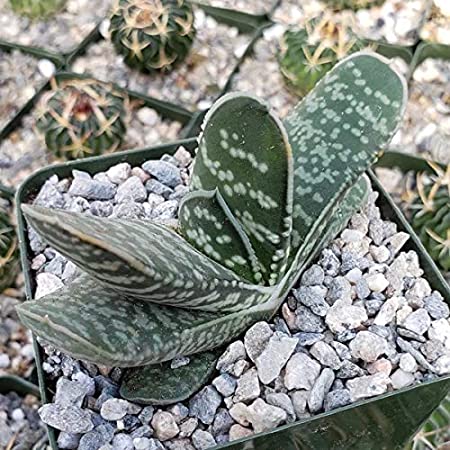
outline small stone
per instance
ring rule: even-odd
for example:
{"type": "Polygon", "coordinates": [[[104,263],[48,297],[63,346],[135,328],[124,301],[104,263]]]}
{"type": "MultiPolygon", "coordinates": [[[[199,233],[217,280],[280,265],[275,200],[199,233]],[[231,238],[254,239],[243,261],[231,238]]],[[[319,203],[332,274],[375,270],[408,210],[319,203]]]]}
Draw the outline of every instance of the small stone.
{"type": "Polygon", "coordinates": [[[312,286],[319,285],[323,284],[324,278],[324,270],[319,265],[315,264],[303,273],[301,280],[301,285],[306,286],[312,286]]]}
{"type": "Polygon", "coordinates": [[[170,412],[174,418],[175,422],[178,424],[188,417],[189,413],[189,409],[181,403],[178,403],[174,405],[170,407],[169,406],[168,412],[170,412]]]}
{"type": "Polygon", "coordinates": [[[192,435],[192,441],[194,445],[194,447],[198,450],[205,450],[216,445],[216,441],[212,435],[209,432],[201,430],[196,430],[192,435]]]}
{"type": "Polygon", "coordinates": [[[383,274],[379,273],[373,273],[375,274],[370,274],[365,277],[368,284],[370,290],[374,292],[382,292],[389,286],[389,282],[383,274]]]}
{"type": "Polygon", "coordinates": [[[364,278],[360,278],[356,283],[355,287],[355,291],[358,298],[362,300],[368,298],[371,292],[368,285],[367,280],[364,278]]]}
{"type": "Polygon", "coordinates": [[[369,364],[367,367],[367,371],[372,375],[378,373],[382,373],[388,376],[391,374],[392,370],[392,362],[385,358],[381,358],[374,362],[369,364]]]}
{"type": "Polygon", "coordinates": [[[248,426],[250,422],[249,421],[249,413],[248,406],[243,403],[237,403],[231,407],[229,411],[230,414],[233,419],[240,424],[244,426],[248,426]]]}
{"type": "Polygon", "coordinates": [[[173,188],[177,185],[182,183],[182,181],[179,168],[171,164],[164,161],[152,161],[152,160],[144,163],[142,166],[143,169],[162,183],[172,188],[173,188]]]}
{"type": "Polygon", "coordinates": [[[332,279],[328,287],[327,299],[330,304],[334,304],[337,300],[342,303],[346,302],[347,304],[351,304],[351,296],[352,290],[350,282],[344,277],[340,276],[332,279]]]}
{"type": "Polygon", "coordinates": [[[155,431],[155,437],[161,441],[165,441],[173,438],[179,434],[179,428],[172,414],[168,412],[164,411],[157,411],[154,415],[151,423],[152,427],[155,431]]]}
{"type": "Polygon", "coordinates": [[[146,182],[145,186],[146,190],[150,193],[156,194],[164,198],[164,199],[168,199],[170,195],[174,192],[173,189],[154,179],[150,179],[146,182]]]}
{"type": "Polygon", "coordinates": [[[385,231],[384,224],[383,220],[379,219],[374,219],[370,221],[369,226],[369,236],[373,241],[375,245],[381,245],[385,237],[385,231]]]}
{"type": "Polygon", "coordinates": [[[242,341],[235,341],[229,345],[224,353],[220,357],[216,365],[217,370],[221,371],[221,372],[229,370],[233,365],[237,361],[245,359],[246,355],[244,344],[242,341]]]}
{"type": "Polygon", "coordinates": [[[237,380],[229,374],[225,373],[213,379],[212,383],[219,393],[223,395],[224,397],[228,397],[232,395],[235,391],[237,384],[237,380]]]}
{"type": "Polygon", "coordinates": [[[397,310],[406,304],[406,300],[402,297],[395,296],[386,300],[382,306],[379,312],[375,318],[373,323],[376,325],[383,326],[387,325],[395,319],[397,310]]]}
{"type": "Polygon", "coordinates": [[[229,435],[230,441],[232,441],[245,438],[250,436],[254,433],[251,430],[240,425],[236,424],[237,425],[233,425],[230,429],[229,435]]]}
{"type": "Polygon", "coordinates": [[[171,360],[171,364],[170,366],[172,370],[189,365],[190,361],[190,357],[180,356],[171,360]]]}
{"type": "Polygon", "coordinates": [[[38,63],[38,69],[42,76],[46,78],[49,78],[53,76],[56,70],[54,63],[47,59],[40,59],[38,63]]]}
{"type": "Polygon", "coordinates": [[[399,363],[400,369],[401,369],[406,372],[412,373],[416,372],[417,368],[417,364],[416,361],[413,356],[408,353],[407,353],[400,355],[400,359],[399,363]]]}
{"type": "Polygon", "coordinates": [[[402,325],[407,329],[421,335],[425,333],[431,325],[431,319],[428,313],[424,308],[420,308],[409,315],[404,321],[402,325]]]}
{"type": "Polygon", "coordinates": [[[88,393],[84,385],[76,381],[71,381],[63,377],[58,379],[56,386],[56,393],[54,402],[62,406],[68,406],[73,405],[81,407],[84,399],[88,393]]]}
{"type": "Polygon", "coordinates": [[[11,363],[9,355],[5,353],[1,354],[0,355],[0,369],[4,369],[9,367],[11,363]]]}
{"type": "Polygon", "coordinates": [[[336,301],[327,313],[325,321],[330,329],[333,333],[340,333],[357,328],[364,322],[368,320],[367,312],[364,307],[350,305],[345,301],[336,301]]]}
{"type": "Polygon", "coordinates": [[[311,333],[302,332],[294,334],[296,335],[293,336],[298,339],[298,346],[306,347],[311,346],[317,342],[323,340],[324,338],[324,334],[320,333],[311,333]]]}
{"type": "Polygon", "coordinates": [[[249,413],[249,420],[251,423],[255,432],[258,433],[272,430],[287,420],[287,413],[282,409],[278,407],[270,405],[263,401],[262,399],[258,398],[248,407],[249,413]]]}
{"type": "Polygon", "coordinates": [[[355,378],[347,382],[347,387],[350,392],[350,398],[352,403],[357,401],[361,399],[373,397],[385,393],[390,382],[390,378],[383,373],[376,373],[378,374],[355,378]]]}
{"type": "Polygon", "coordinates": [[[143,410],[139,413],[138,418],[142,424],[148,424],[151,420],[153,416],[154,412],[154,407],[152,406],[147,406],[142,409],[143,410]]]}
{"type": "Polygon", "coordinates": [[[193,417],[191,417],[180,424],[180,431],[179,436],[182,438],[190,437],[197,427],[198,425],[198,419],[193,417]]]}
{"type": "Polygon", "coordinates": [[[339,260],[336,256],[332,251],[328,249],[323,249],[321,257],[320,264],[324,270],[325,274],[331,276],[337,276],[339,272],[340,266],[339,260]]]}
{"type": "Polygon", "coordinates": [[[186,150],[183,146],[180,146],[177,150],[174,155],[174,157],[178,162],[181,167],[187,167],[192,161],[192,156],[190,152],[186,150]]]}
{"type": "Polygon", "coordinates": [[[424,368],[434,373],[435,371],[434,367],[429,363],[426,360],[420,352],[420,351],[415,348],[411,343],[405,340],[400,337],[398,337],[396,342],[398,346],[403,352],[410,353],[415,359],[418,364],[424,368]]]}
{"type": "Polygon", "coordinates": [[[364,375],[364,371],[359,366],[348,360],[343,360],[342,365],[339,370],[336,374],[337,378],[344,379],[348,379],[353,378],[364,375]]]}
{"type": "Polygon", "coordinates": [[[324,400],[326,396],[330,390],[333,384],[335,377],[333,370],[329,368],[325,368],[321,372],[309,394],[308,401],[308,406],[311,413],[316,413],[320,411],[323,406],[324,400]]]}
{"type": "Polygon", "coordinates": [[[434,363],[434,367],[437,374],[440,375],[446,375],[450,373],[450,356],[449,354],[445,354],[437,359],[434,363]]]}
{"type": "Polygon", "coordinates": [[[302,286],[298,289],[294,289],[293,293],[296,299],[301,303],[307,307],[315,314],[321,317],[325,316],[330,307],[328,303],[325,300],[325,296],[327,292],[327,289],[319,286],[302,286]]]}
{"type": "Polygon", "coordinates": [[[298,390],[300,391],[295,391],[290,394],[297,419],[302,419],[308,415],[307,410],[307,403],[309,395],[309,391],[298,390]]]}
{"type": "Polygon", "coordinates": [[[244,372],[250,367],[250,363],[248,361],[244,360],[239,360],[233,365],[229,373],[234,376],[238,378],[241,377],[244,372]]]}
{"type": "Polygon", "coordinates": [[[284,384],[288,390],[301,389],[310,390],[313,386],[320,373],[321,368],[320,364],[313,360],[307,355],[303,353],[295,353],[287,363],[284,378],[284,384]]]}
{"type": "Polygon", "coordinates": [[[400,368],[401,369],[397,369],[391,376],[391,379],[392,385],[394,389],[401,389],[408,386],[414,384],[415,380],[414,374],[405,371],[400,368]]]}
{"type": "Polygon", "coordinates": [[[56,404],[49,403],[42,406],[39,410],[39,416],[43,422],[61,431],[65,431],[71,433],[86,433],[92,430],[94,427],[89,411],[73,405],[69,406],[63,406],[56,404]]]}
{"type": "Polygon", "coordinates": [[[113,212],[113,206],[112,202],[108,201],[95,201],[90,204],[90,211],[92,215],[99,217],[109,217],[113,212]]]}
{"type": "Polygon", "coordinates": [[[431,317],[431,318],[436,320],[441,319],[446,319],[450,316],[450,312],[449,307],[445,302],[442,296],[439,292],[435,291],[424,299],[424,308],[428,313],[431,317]]]}
{"type": "Polygon", "coordinates": [[[390,244],[393,250],[393,254],[395,255],[396,254],[402,249],[406,242],[410,239],[410,235],[407,233],[403,232],[399,232],[389,237],[386,241],[387,244],[390,244]]]}
{"type": "Polygon", "coordinates": [[[109,168],[106,172],[106,174],[110,181],[118,185],[123,183],[130,177],[131,173],[131,168],[130,164],[126,163],[120,163],[109,168]]]}
{"type": "Polygon", "coordinates": [[[346,273],[345,278],[346,279],[352,284],[355,285],[359,282],[358,281],[362,279],[362,270],[356,267],[346,273]]]}
{"type": "Polygon", "coordinates": [[[134,448],[133,439],[129,435],[122,433],[118,433],[120,434],[115,435],[112,442],[112,449],[115,450],[134,450],[135,446],[134,448]]]}
{"type": "Polygon", "coordinates": [[[178,201],[174,200],[168,200],[154,207],[151,214],[152,218],[156,220],[161,221],[172,219],[174,219],[176,216],[178,208],[178,201]]]}
{"type": "Polygon", "coordinates": [[[60,449],[67,450],[65,449],[71,450],[76,449],[78,448],[81,436],[80,434],[71,433],[63,431],[59,433],[57,441],[58,447],[60,449]]]}
{"type": "Polygon", "coordinates": [[[413,251],[400,253],[391,264],[386,271],[386,277],[390,284],[393,290],[399,292],[404,288],[404,280],[408,278],[415,278],[423,275],[423,271],[420,267],[419,260],[417,253],[413,251]]]}
{"type": "Polygon", "coordinates": [[[78,178],[74,178],[74,179],[69,189],[69,193],[74,197],[79,196],[89,200],[109,200],[115,197],[116,189],[115,184],[107,182],[90,179],[78,178]]]}
{"type": "Polygon", "coordinates": [[[244,375],[237,381],[237,385],[233,399],[234,403],[245,402],[249,402],[259,397],[260,393],[260,387],[257,370],[255,368],[251,368],[251,369],[244,373],[244,375]]]}
{"type": "Polygon", "coordinates": [[[60,192],[55,184],[58,180],[48,179],[41,188],[34,202],[33,201],[34,205],[58,209],[63,208],[65,203],[63,194],[60,192]]]}
{"type": "Polygon", "coordinates": [[[311,332],[315,332],[319,333],[325,331],[325,325],[322,318],[316,315],[310,311],[307,307],[303,306],[299,306],[296,310],[295,325],[295,331],[311,332]]]}
{"type": "Polygon", "coordinates": [[[448,320],[444,319],[439,319],[432,322],[430,328],[429,326],[428,335],[429,339],[435,339],[443,343],[446,348],[450,350],[450,324],[448,320]]]}
{"type": "Polygon", "coordinates": [[[446,349],[444,344],[438,340],[434,339],[430,339],[425,342],[420,348],[422,353],[428,361],[432,362],[434,361],[445,353],[446,349]]]}
{"type": "Polygon", "coordinates": [[[190,416],[197,417],[200,421],[206,425],[212,424],[216,412],[222,401],[222,398],[215,388],[211,386],[206,386],[189,401],[190,416]]]}
{"type": "Polygon", "coordinates": [[[431,294],[431,288],[429,284],[426,280],[422,278],[417,278],[414,282],[413,286],[405,292],[405,297],[409,305],[415,309],[418,308],[422,308],[424,305],[424,298],[431,294]]]}
{"type": "Polygon", "coordinates": [[[339,389],[331,391],[327,394],[325,399],[324,406],[324,411],[330,411],[335,409],[341,407],[345,406],[351,403],[350,392],[346,389],[339,389]]]}
{"type": "Polygon", "coordinates": [[[384,263],[388,261],[391,255],[390,251],[389,250],[386,246],[370,246],[370,253],[375,261],[378,263],[384,263]]]}
{"type": "Polygon", "coordinates": [[[144,202],[147,198],[147,191],[142,182],[137,176],[133,176],[129,178],[118,187],[115,197],[115,201],[118,203],[122,203],[130,201],[139,202],[144,202]]]}
{"type": "Polygon", "coordinates": [[[267,394],[266,400],[269,405],[275,406],[281,408],[286,412],[288,417],[287,420],[289,422],[295,421],[296,416],[291,398],[287,394],[283,393],[274,393],[267,394]]]}
{"type": "Polygon", "coordinates": [[[152,440],[146,437],[137,437],[133,439],[134,450],[155,450],[160,448],[162,449],[165,447],[160,446],[159,448],[154,446],[152,447],[152,440]]]}
{"type": "Polygon", "coordinates": [[[227,409],[221,407],[218,411],[215,417],[214,421],[212,425],[212,432],[215,437],[222,434],[228,433],[231,426],[235,423],[233,419],[227,409]]]}
{"type": "Polygon", "coordinates": [[[256,358],[255,363],[259,378],[263,384],[269,384],[276,379],[294,351],[297,345],[298,341],[296,338],[289,337],[279,332],[275,332],[273,336],[269,340],[267,345],[260,355],[256,358]]]}
{"type": "Polygon", "coordinates": [[[267,345],[270,339],[274,333],[270,327],[267,322],[258,322],[251,327],[246,333],[244,337],[244,344],[246,352],[250,359],[254,362],[261,354],[267,345]]]}
{"type": "Polygon", "coordinates": [[[383,338],[374,333],[367,331],[361,331],[356,335],[355,339],[350,342],[350,349],[353,357],[357,359],[361,359],[366,362],[372,362],[376,360],[380,356],[387,351],[387,341],[383,338]]]}
{"type": "Polygon", "coordinates": [[[112,398],[113,399],[106,400],[101,407],[100,412],[101,416],[106,420],[111,421],[116,421],[122,419],[127,414],[128,410],[128,405],[129,405],[128,401],[122,399],[112,398]]]}
{"type": "Polygon", "coordinates": [[[341,367],[342,363],[339,357],[334,349],[328,344],[323,341],[319,341],[311,347],[310,351],[311,355],[315,357],[321,364],[321,365],[326,367],[330,367],[335,370],[337,370],[341,367]]]}
{"type": "Polygon", "coordinates": [[[396,319],[397,325],[402,326],[403,326],[404,322],[409,315],[413,312],[413,309],[408,305],[404,305],[397,311],[396,315],[396,319]]]}
{"type": "Polygon", "coordinates": [[[136,115],[140,122],[144,125],[151,127],[155,126],[159,121],[160,120],[157,112],[154,110],[148,107],[143,107],[139,109],[138,110],[136,114],[136,115]]]}
{"type": "Polygon", "coordinates": [[[37,285],[35,293],[35,299],[39,299],[60,289],[65,286],[64,285],[59,277],[55,275],[50,273],[43,272],[36,275],[36,285],[37,285]]]}

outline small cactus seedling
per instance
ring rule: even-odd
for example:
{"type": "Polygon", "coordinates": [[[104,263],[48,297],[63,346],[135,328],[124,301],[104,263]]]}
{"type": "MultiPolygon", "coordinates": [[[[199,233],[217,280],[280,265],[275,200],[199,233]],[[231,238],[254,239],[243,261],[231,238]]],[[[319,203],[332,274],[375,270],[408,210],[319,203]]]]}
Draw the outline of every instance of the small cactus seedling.
{"type": "Polygon", "coordinates": [[[436,163],[429,163],[435,172],[434,177],[421,173],[417,175],[417,195],[411,206],[413,212],[412,225],[422,241],[429,253],[442,270],[450,271],[450,164],[445,172],[436,163]]]}
{"type": "Polygon", "coordinates": [[[110,26],[111,39],[118,52],[124,56],[125,63],[144,72],[168,71],[186,58],[192,45],[195,34],[193,8],[187,0],[117,0],[111,17],[110,26]]]}
{"type": "Polygon", "coordinates": [[[2,292],[13,284],[19,272],[19,255],[17,238],[12,221],[12,203],[5,195],[0,193],[0,293],[2,292]]]}
{"type": "Polygon", "coordinates": [[[296,93],[302,97],[307,94],[324,75],[340,60],[350,54],[362,49],[365,45],[352,31],[348,21],[343,18],[338,20],[327,13],[307,21],[302,29],[287,30],[282,38],[279,62],[281,71],[287,83],[296,93]]]}
{"type": "Polygon", "coordinates": [[[54,14],[63,8],[67,0],[10,0],[11,6],[14,12],[28,17],[32,19],[46,18],[54,14]]]}
{"type": "Polygon", "coordinates": [[[381,6],[386,0],[322,0],[330,7],[338,11],[346,9],[350,9],[356,11],[360,9],[368,9],[377,6],[381,6]]]}
{"type": "Polygon", "coordinates": [[[212,107],[205,119],[192,172],[190,191],[181,202],[179,211],[180,233],[154,223],[134,220],[108,219],[26,205],[22,209],[30,225],[53,247],[85,271],[76,281],[57,292],[17,307],[22,321],[44,340],[74,357],[108,366],[136,367],[125,376],[121,392],[124,397],[146,403],[167,403],[185,398],[197,388],[199,379],[211,363],[211,353],[203,353],[232,340],[257,321],[271,319],[302,272],[319,252],[341,229],[366,198],[368,184],[363,174],[376,159],[399,125],[406,102],[405,81],[379,57],[361,52],[341,61],[289,115],[283,124],[260,99],[238,93],[226,95],[212,107]],[[176,356],[196,354],[193,369],[200,375],[188,376],[170,372],[164,364],[150,368],[145,366],[170,360],[176,356]]]}
{"type": "Polygon", "coordinates": [[[99,155],[103,153],[115,151],[121,144],[125,131],[124,115],[126,115],[123,97],[108,85],[91,79],[74,80],[63,81],[59,86],[53,79],[53,86],[51,90],[43,94],[38,106],[37,128],[45,137],[46,146],[57,156],[66,159],[76,159],[82,157],[99,155]]]}

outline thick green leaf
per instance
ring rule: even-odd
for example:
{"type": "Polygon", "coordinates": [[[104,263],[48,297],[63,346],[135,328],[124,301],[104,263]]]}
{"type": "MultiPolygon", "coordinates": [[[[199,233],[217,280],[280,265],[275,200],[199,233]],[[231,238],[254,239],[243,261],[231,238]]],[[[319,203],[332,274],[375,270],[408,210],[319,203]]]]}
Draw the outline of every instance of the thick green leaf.
{"type": "Polygon", "coordinates": [[[225,314],[219,314],[158,305],[138,300],[129,301],[116,291],[106,288],[88,275],[84,274],[67,286],[38,300],[25,302],[17,307],[20,320],[38,336],[58,349],[75,358],[107,366],[134,367],[167,361],[181,355],[185,356],[215,348],[231,340],[245,330],[253,323],[268,315],[263,307],[254,307],[241,312],[225,314]]]}
{"type": "Polygon", "coordinates": [[[339,63],[319,82],[311,93],[290,113],[285,122],[294,156],[294,193],[292,247],[291,259],[293,257],[315,223],[326,205],[333,203],[375,162],[382,149],[389,141],[397,129],[402,119],[407,99],[407,89],[405,81],[389,64],[387,60],[378,55],[361,52],[352,55],[339,63]]]}
{"type": "Polygon", "coordinates": [[[247,283],[230,270],[216,263],[192,247],[180,236],[166,227],[149,222],[125,219],[106,219],[70,212],[27,205],[22,205],[22,209],[28,221],[44,240],[83,270],[106,285],[129,297],[157,303],[208,311],[232,311],[262,303],[270,294],[271,288],[252,285],[247,283]]]}
{"type": "Polygon", "coordinates": [[[122,397],[128,400],[142,404],[161,405],[171,404],[185,400],[191,396],[205,385],[209,379],[215,368],[216,362],[223,350],[204,352],[191,356],[189,364],[175,369],[171,369],[171,362],[145,366],[131,369],[127,371],[121,384],[120,393],[122,397]]]}
{"type": "Polygon", "coordinates": [[[241,225],[232,214],[228,206],[219,191],[217,189],[213,191],[195,191],[186,195],[180,205],[179,214],[180,230],[182,235],[197,249],[220,264],[232,270],[241,277],[252,282],[260,282],[262,278],[261,269],[255,253],[249,240],[241,225]]]}
{"type": "Polygon", "coordinates": [[[211,109],[206,116],[193,171],[191,190],[219,190],[233,214],[242,225],[252,244],[262,268],[264,280],[273,285],[285,271],[290,245],[290,238],[292,226],[292,171],[293,165],[291,149],[286,132],[282,124],[260,100],[243,94],[229,94],[220,99],[211,109]]]}

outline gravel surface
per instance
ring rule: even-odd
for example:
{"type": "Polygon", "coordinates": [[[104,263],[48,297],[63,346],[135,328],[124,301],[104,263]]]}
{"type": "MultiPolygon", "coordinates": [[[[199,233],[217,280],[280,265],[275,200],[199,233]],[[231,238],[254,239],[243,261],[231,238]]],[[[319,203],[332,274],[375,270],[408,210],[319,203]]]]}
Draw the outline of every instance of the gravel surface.
{"type": "Polygon", "coordinates": [[[105,17],[110,6],[110,0],[68,0],[64,9],[45,21],[31,21],[27,18],[17,15],[10,9],[9,0],[0,0],[0,38],[11,42],[41,47],[50,50],[61,52],[68,52],[72,50],[93,30],[97,23],[105,17]]]}
{"type": "MultiPolygon", "coordinates": [[[[378,195],[372,191],[366,207],[352,218],[348,227],[319,256],[287,298],[279,313],[271,323],[260,322],[251,327],[241,339],[231,343],[218,361],[216,371],[209,384],[187,401],[167,407],[144,407],[122,400],[118,393],[122,371],[117,368],[102,368],[80,362],[47,347],[44,369],[57,382],[55,401],[40,408],[41,419],[62,431],[59,436],[60,448],[87,448],[88,443],[110,449],[204,449],[359,401],[450,373],[450,332],[449,309],[439,292],[433,291],[424,276],[416,252],[401,249],[410,237],[399,231],[394,223],[382,220],[375,203],[378,195]],[[68,398],[74,399],[69,408],[66,402],[68,398]]],[[[149,219],[175,225],[178,202],[185,192],[190,157],[180,148],[175,158],[164,156],[161,162],[144,163],[141,168],[120,164],[90,179],[85,173],[73,172],[74,179],[60,180],[55,175],[45,183],[34,203],[104,216],[149,219]],[[101,193],[95,179],[106,181],[116,193],[112,201],[95,200],[101,193]],[[172,165],[171,170],[159,170],[168,163],[172,165]]],[[[33,232],[30,236],[37,284],[37,297],[53,291],[74,278],[74,265],[43,245],[33,232]]]]}
{"type": "MultiPolygon", "coordinates": [[[[192,49],[187,59],[173,71],[168,74],[154,75],[150,76],[129,68],[122,60],[121,56],[117,54],[109,40],[102,41],[89,47],[86,55],[77,59],[73,66],[74,71],[80,73],[89,73],[100,80],[113,81],[124,87],[161,99],[175,103],[181,104],[192,110],[208,108],[221,92],[233,70],[239,58],[244,52],[251,38],[249,35],[239,34],[238,29],[217,23],[213,18],[205,15],[203,11],[195,9],[195,25],[197,32],[192,49]]],[[[102,28],[104,35],[108,38],[106,21],[102,28]]]]}
{"type": "Polygon", "coordinates": [[[449,3],[445,0],[433,0],[432,5],[431,13],[421,31],[420,36],[423,40],[449,45],[450,45],[450,10],[449,3]]]}
{"type": "Polygon", "coordinates": [[[275,4],[277,0],[263,0],[265,1],[257,0],[206,0],[203,2],[212,6],[237,10],[243,12],[254,14],[265,14],[269,13],[271,9],[275,4]]]}

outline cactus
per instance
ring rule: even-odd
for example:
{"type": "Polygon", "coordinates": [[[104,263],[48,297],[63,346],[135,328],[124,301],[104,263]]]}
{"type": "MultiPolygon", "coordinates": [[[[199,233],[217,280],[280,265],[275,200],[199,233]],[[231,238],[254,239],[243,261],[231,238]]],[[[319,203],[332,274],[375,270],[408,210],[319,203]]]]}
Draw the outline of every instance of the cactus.
{"type": "MultiPolygon", "coordinates": [[[[193,169],[190,190],[179,206],[180,233],[151,222],[99,218],[23,204],[22,209],[29,223],[46,242],[80,267],[84,273],[70,285],[37,301],[30,301],[18,307],[21,320],[39,336],[57,348],[77,358],[108,366],[136,367],[122,385],[123,396],[130,393],[144,403],[167,403],[188,395],[195,387],[181,389],[195,377],[180,378],[160,365],[158,370],[145,367],[183,355],[191,355],[218,347],[235,338],[255,322],[271,319],[302,272],[363,202],[368,189],[367,181],[362,175],[376,159],[397,128],[405,108],[406,88],[404,80],[379,57],[362,52],[340,62],[290,114],[284,124],[259,99],[243,94],[229,94],[218,101],[206,115],[193,169]],[[163,377],[168,391],[158,388],[158,400],[151,386],[163,377]]],[[[195,367],[207,364],[201,354],[195,367]]]]}
{"type": "Polygon", "coordinates": [[[19,272],[19,255],[17,238],[12,221],[12,204],[7,196],[0,191],[0,293],[2,292],[13,284],[19,272]]]}
{"type": "Polygon", "coordinates": [[[11,7],[13,11],[17,13],[28,17],[32,19],[46,18],[54,14],[63,8],[67,0],[10,0],[11,7]]]}
{"type": "Polygon", "coordinates": [[[118,53],[124,56],[125,63],[142,71],[146,72],[169,71],[186,58],[192,45],[195,34],[193,8],[187,0],[117,0],[111,16],[110,31],[111,39],[118,53]]]}
{"type": "Polygon", "coordinates": [[[432,177],[422,173],[417,175],[417,196],[413,201],[411,207],[413,212],[412,223],[413,227],[419,236],[422,242],[429,253],[442,270],[446,271],[450,271],[450,164],[445,172],[436,163],[429,162],[435,173],[432,177]]]}
{"type": "Polygon", "coordinates": [[[376,6],[381,6],[386,0],[322,0],[330,7],[336,10],[340,11],[346,9],[350,9],[356,11],[360,9],[367,9],[376,6]]]}
{"type": "Polygon", "coordinates": [[[302,97],[306,95],[325,74],[340,60],[346,56],[362,49],[366,45],[351,30],[350,26],[344,19],[338,20],[334,18],[329,14],[322,14],[321,16],[308,20],[303,28],[286,30],[282,39],[279,60],[280,69],[289,87],[293,89],[295,93],[302,97]]]}
{"type": "Polygon", "coordinates": [[[123,97],[112,89],[109,85],[92,79],[74,79],[65,81],[59,85],[53,80],[51,90],[43,94],[38,106],[37,129],[44,135],[47,148],[57,156],[66,159],[76,159],[81,157],[98,155],[107,152],[115,151],[121,144],[126,129],[124,121],[125,110],[123,97]]]}

